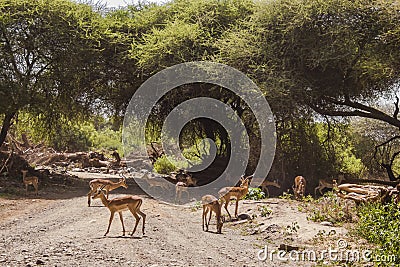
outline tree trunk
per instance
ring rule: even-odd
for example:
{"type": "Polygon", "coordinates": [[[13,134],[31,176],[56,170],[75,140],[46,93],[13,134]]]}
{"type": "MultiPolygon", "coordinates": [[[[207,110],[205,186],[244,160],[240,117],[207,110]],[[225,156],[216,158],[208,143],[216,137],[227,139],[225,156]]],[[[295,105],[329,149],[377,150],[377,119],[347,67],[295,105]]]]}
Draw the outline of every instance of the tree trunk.
{"type": "Polygon", "coordinates": [[[4,119],[3,122],[0,134],[0,147],[2,146],[6,139],[7,135],[9,129],[12,124],[12,120],[14,117],[16,113],[17,112],[11,112],[13,113],[8,113],[6,114],[4,119]]]}

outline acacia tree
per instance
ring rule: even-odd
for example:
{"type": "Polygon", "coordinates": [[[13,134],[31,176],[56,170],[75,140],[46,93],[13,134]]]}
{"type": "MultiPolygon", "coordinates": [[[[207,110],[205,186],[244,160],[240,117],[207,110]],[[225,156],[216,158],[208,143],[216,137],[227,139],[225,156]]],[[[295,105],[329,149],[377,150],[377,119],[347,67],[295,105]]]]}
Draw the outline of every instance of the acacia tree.
{"type": "Polygon", "coordinates": [[[50,127],[63,117],[72,118],[88,112],[98,94],[96,82],[99,80],[100,70],[98,62],[98,55],[101,42],[99,15],[93,12],[90,6],[63,0],[52,1],[48,0],[42,1],[14,0],[10,1],[0,0],[0,113],[3,120],[0,136],[0,146],[2,145],[13,120],[19,111],[24,110],[36,114],[40,114],[45,126],[50,127]]]}
{"type": "Polygon", "coordinates": [[[281,0],[261,3],[255,14],[238,28],[228,33],[218,44],[223,58],[233,65],[249,73],[263,85],[267,95],[280,99],[282,104],[292,107],[294,102],[297,107],[310,108],[323,116],[358,116],[379,120],[399,128],[400,126],[398,100],[392,114],[383,112],[370,103],[385,93],[392,93],[399,81],[400,73],[400,54],[398,48],[400,44],[400,12],[397,1],[341,0],[329,0],[325,1],[315,0],[281,0]]]}
{"type": "MultiPolygon", "coordinates": [[[[226,30],[232,27],[253,12],[253,2],[233,0],[227,1],[213,1],[178,0],[159,6],[155,5],[145,8],[132,17],[136,34],[132,47],[131,56],[136,62],[143,81],[162,69],[181,63],[192,61],[213,59],[219,53],[214,44],[226,30]]],[[[212,85],[199,83],[184,86],[167,94],[157,105],[153,110],[154,112],[150,122],[155,129],[161,129],[163,120],[174,107],[185,100],[201,96],[211,96],[228,104],[237,112],[240,117],[245,115],[246,105],[238,97],[224,89],[212,85]]],[[[218,141],[217,157],[222,158],[229,156],[230,144],[226,131],[219,124],[207,119],[199,119],[187,126],[190,130],[184,131],[185,136],[183,138],[187,146],[196,144],[199,139],[207,137],[218,141]]],[[[253,127],[253,122],[249,119],[247,123],[249,127],[253,127]]],[[[152,141],[158,137],[153,137],[152,141]]],[[[251,131],[253,135],[255,131],[251,131]]]]}

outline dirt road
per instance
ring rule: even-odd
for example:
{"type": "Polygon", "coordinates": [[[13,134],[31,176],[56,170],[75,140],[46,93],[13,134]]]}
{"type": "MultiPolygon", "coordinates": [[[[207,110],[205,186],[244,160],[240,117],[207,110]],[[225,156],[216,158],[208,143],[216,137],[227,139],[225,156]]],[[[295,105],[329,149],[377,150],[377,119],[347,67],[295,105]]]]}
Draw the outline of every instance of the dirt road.
{"type": "MultiPolygon", "coordinates": [[[[276,261],[261,262],[256,255],[265,245],[275,249],[282,243],[298,244],[302,246],[314,246],[312,240],[322,230],[328,232],[333,229],[337,235],[344,236],[347,230],[341,228],[335,228],[307,221],[305,214],[298,211],[296,204],[292,200],[270,199],[263,202],[246,201],[240,204],[239,209],[240,213],[255,214],[256,219],[251,223],[228,222],[224,224],[223,234],[202,231],[201,220],[201,210],[194,203],[185,207],[160,203],[143,195],[144,201],[142,210],[147,216],[145,237],[138,230],[133,237],[123,237],[121,223],[116,215],[107,238],[103,237],[108,223],[109,212],[98,199],[93,201],[93,207],[87,207],[86,188],[76,188],[74,192],[68,191],[47,194],[43,191],[38,199],[32,200],[33,196],[29,199],[3,200],[0,210],[0,266],[35,266],[39,264],[46,266],[86,266],[99,263],[104,266],[281,266],[282,262],[276,261]],[[260,217],[260,207],[268,206],[271,210],[271,216],[260,217]],[[298,225],[300,229],[291,231],[287,227],[294,224],[298,225]]],[[[140,190],[131,185],[126,189],[118,189],[112,192],[111,197],[123,194],[139,194],[140,190]]],[[[129,213],[124,211],[124,219],[127,230],[131,231],[134,224],[134,217],[129,213]]],[[[286,262],[284,266],[307,266],[311,263],[286,262]]],[[[210,227],[215,232],[215,220],[210,227]]]]}

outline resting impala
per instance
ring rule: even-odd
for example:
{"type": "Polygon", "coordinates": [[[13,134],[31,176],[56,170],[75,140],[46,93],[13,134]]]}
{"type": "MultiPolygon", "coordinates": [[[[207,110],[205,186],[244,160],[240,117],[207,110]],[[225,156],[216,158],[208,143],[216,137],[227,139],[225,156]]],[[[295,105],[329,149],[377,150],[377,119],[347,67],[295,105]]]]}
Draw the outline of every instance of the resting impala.
{"type": "Polygon", "coordinates": [[[222,202],[221,201],[221,205],[224,201],[225,203],[224,207],[228,214],[231,220],[231,216],[228,210],[228,205],[231,200],[232,196],[236,198],[235,214],[235,217],[237,217],[239,200],[243,197],[248,193],[249,181],[253,176],[249,176],[245,178],[243,175],[240,180],[241,180],[241,184],[240,187],[225,187],[219,190],[218,195],[219,193],[219,197],[222,202]]]}
{"type": "Polygon", "coordinates": [[[297,176],[296,178],[295,176],[293,191],[294,191],[295,199],[301,199],[304,197],[306,185],[306,181],[304,177],[302,176],[297,176]]]}
{"type": "MultiPolygon", "coordinates": [[[[322,196],[323,194],[322,189],[327,188],[333,189],[335,184],[335,180],[323,179],[319,179],[319,185],[315,188],[314,193],[314,194],[316,198],[317,190],[319,191],[322,196]]],[[[343,175],[339,175],[337,183],[337,185],[340,185],[344,179],[343,175]]]]}
{"type": "Polygon", "coordinates": [[[202,208],[203,206],[202,223],[203,231],[208,231],[208,227],[212,216],[212,212],[216,213],[217,225],[217,233],[219,233],[220,234],[222,230],[223,222],[221,215],[221,208],[222,206],[216,197],[212,195],[206,195],[202,197],[202,208]],[[210,213],[209,218],[207,223],[207,215],[209,211],[210,213]],[[206,227],[203,226],[205,225],[206,227]]]}
{"type": "Polygon", "coordinates": [[[106,191],[106,195],[108,199],[109,195],[109,192],[117,188],[122,187],[127,188],[126,179],[125,177],[121,178],[120,178],[118,182],[113,182],[109,180],[103,179],[95,179],[90,181],[89,184],[90,188],[91,188],[88,194],[87,193],[88,199],[88,206],[90,206],[91,202],[91,195],[95,193],[96,192],[98,188],[103,187],[106,191]]]}
{"type": "Polygon", "coordinates": [[[110,211],[110,215],[108,227],[106,233],[103,235],[106,236],[109,232],[110,228],[115,212],[118,212],[121,222],[123,230],[123,237],[125,234],[125,229],[123,220],[122,211],[128,210],[132,213],[136,220],[134,228],[131,234],[131,237],[135,232],[140,220],[140,215],[143,219],[142,228],[142,234],[145,235],[145,223],[146,215],[139,210],[143,202],[142,198],[135,196],[130,195],[126,196],[119,197],[109,200],[107,199],[103,190],[101,190],[107,186],[103,185],[102,187],[97,189],[96,193],[93,195],[93,199],[100,198],[102,202],[110,211]]]}
{"type": "Polygon", "coordinates": [[[35,194],[38,195],[38,177],[34,176],[26,176],[28,172],[28,170],[22,170],[23,179],[23,183],[24,183],[26,189],[26,193],[28,193],[28,186],[32,184],[35,189],[35,194]]]}

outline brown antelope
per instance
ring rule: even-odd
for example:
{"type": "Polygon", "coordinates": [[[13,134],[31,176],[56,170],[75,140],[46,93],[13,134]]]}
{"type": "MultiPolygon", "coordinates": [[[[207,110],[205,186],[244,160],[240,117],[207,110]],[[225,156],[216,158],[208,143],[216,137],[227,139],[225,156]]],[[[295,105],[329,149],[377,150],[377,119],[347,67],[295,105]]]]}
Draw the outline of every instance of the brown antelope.
{"type": "Polygon", "coordinates": [[[197,180],[192,177],[191,175],[187,175],[186,180],[186,184],[189,186],[195,186],[193,187],[197,186],[197,180]]]}
{"type": "Polygon", "coordinates": [[[103,187],[97,189],[96,193],[93,195],[93,199],[100,198],[102,202],[110,211],[110,215],[108,227],[106,233],[103,235],[106,236],[109,232],[110,228],[115,212],[118,212],[121,221],[123,232],[123,237],[125,234],[125,229],[123,220],[122,211],[129,210],[135,218],[136,222],[133,230],[131,236],[135,233],[140,220],[140,215],[143,219],[142,228],[142,234],[145,235],[145,224],[146,214],[145,214],[139,210],[143,202],[142,198],[135,196],[129,195],[127,196],[117,197],[110,200],[106,198],[104,191],[102,189],[106,187],[106,185],[101,186],[103,187]]]}
{"type": "Polygon", "coordinates": [[[231,216],[228,210],[228,205],[231,200],[232,196],[236,198],[235,217],[237,217],[238,210],[238,206],[240,199],[246,195],[248,193],[249,181],[252,177],[252,176],[245,177],[243,175],[240,180],[241,180],[241,184],[240,187],[225,187],[219,190],[218,195],[219,193],[219,197],[222,202],[221,201],[221,205],[224,201],[225,203],[224,207],[228,214],[231,220],[231,216]]]}
{"type": "Polygon", "coordinates": [[[154,187],[158,187],[161,189],[169,191],[170,189],[169,184],[168,180],[167,182],[164,178],[157,177],[153,174],[146,173],[143,177],[144,178],[141,178],[145,180],[149,187],[149,189],[152,189],[154,187]]]}
{"type": "Polygon", "coordinates": [[[209,226],[213,210],[216,215],[217,223],[217,233],[219,233],[220,234],[222,230],[223,222],[221,214],[221,208],[222,206],[219,201],[215,196],[211,195],[206,195],[204,196],[203,196],[201,201],[202,201],[203,212],[202,217],[202,223],[203,231],[208,231],[208,226],[209,226]],[[210,213],[209,218],[207,223],[207,215],[209,211],[210,213]],[[205,225],[206,227],[203,226],[205,225]]]}
{"type": "Polygon", "coordinates": [[[295,197],[295,199],[301,199],[303,198],[305,194],[306,182],[305,178],[302,176],[296,176],[294,180],[294,185],[293,189],[295,197]]]}
{"type": "MultiPolygon", "coordinates": [[[[319,191],[322,196],[323,194],[322,190],[325,188],[332,189],[334,188],[335,182],[336,180],[323,179],[319,179],[319,185],[315,188],[314,193],[315,198],[317,194],[317,190],[319,191]]],[[[343,175],[339,175],[338,180],[336,185],[340,185],[344,179],[343,175]]]]}
{"type": "Polygon", "coordinates": [[[261,179],[256,179],[255,181],[254,177],[251,181],[252,183],[253,181],[260,184],[259,186],[264,193],[265,191],[266,196],[269,197],[269,193],[268,186],[275,186],[277,188],[281,188],[281,185],[277,183],[279,182],[277,181],[269,181],[261,179]]]}
{"type": "Polygon", "coordinates": [[[28,186],[32,184],[35,189],[35,194],[38,195],[38,177],[34,176],[26,176],[28,172],[28,170],[22,170],[23,179],[23,183],[24,183],[26,189],[26,193],[28,193],[28,186]]]}
{"type": "Polygon", "coordinates": [[[117,188],[122,187],[127,188],[126,179],[125,177],[121,177],[118,182],[112,182],[111,180],[103,179],[96,179],[92,180],[89,182],[90,190],[88,194],[87,193],[88,199],[88,206],[90,206],[91,202],[91,195],[95,193],[96,192],[98,188],[103,187],[106,191],[106,195],[108,199],[109,195],[109,192],[117,188]]]}
{"type": "Polygon", "coordinates": [[[184,182],[177,182],[175,186],[175,202],[177,202],[177,200],[179,204],[182,197],[182,193],[185,192],[187,196],[188,200],[189,199],[188,184],[184,182]]]}

